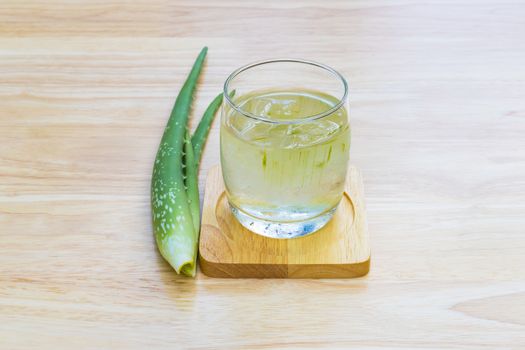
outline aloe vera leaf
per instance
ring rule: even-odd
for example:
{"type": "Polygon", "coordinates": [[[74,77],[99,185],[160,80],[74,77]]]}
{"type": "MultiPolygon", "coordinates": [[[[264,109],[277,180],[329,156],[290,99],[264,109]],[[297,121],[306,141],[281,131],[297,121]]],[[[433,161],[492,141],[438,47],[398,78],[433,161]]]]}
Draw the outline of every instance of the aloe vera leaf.
{"type": "Polygon", "coordinates": [[[161,254],[175,270],[178,273],[194,276],[196,269],[197,235],[193,222],[188,196],[184,183],[183,158],[183,150],[188,118],[193,95],[203,64],[208,49],[204,47],[198,56],[189,75],[177,97],[158,149],[154,165],[151,186],[151,199],[154,233],[158,248],[161,254]]]}

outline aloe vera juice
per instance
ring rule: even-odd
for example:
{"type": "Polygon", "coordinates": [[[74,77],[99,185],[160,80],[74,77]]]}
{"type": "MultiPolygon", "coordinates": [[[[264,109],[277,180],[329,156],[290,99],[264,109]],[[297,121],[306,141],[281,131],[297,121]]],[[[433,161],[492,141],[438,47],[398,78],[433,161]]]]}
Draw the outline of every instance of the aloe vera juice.
{"type": "Polygon", "coordinates": [[[221,125],[221,162],[223,169],[223,174],[230,204],[236,209],[256,218],[280,222],[292,222],[312,218],[335,209],[342,196],[346,174],[349,153],[350,131],[346,109],[342,107],[330,114],[315,118],[311,117],[321,115],[337,104],[338,100],[330,95],[315,91],[300,89],[290,89],[285,91],[275,90],[260,91],[237,97],[235,102],[239,108],[263,119],[251,118],[226,105],[221,125]]]}

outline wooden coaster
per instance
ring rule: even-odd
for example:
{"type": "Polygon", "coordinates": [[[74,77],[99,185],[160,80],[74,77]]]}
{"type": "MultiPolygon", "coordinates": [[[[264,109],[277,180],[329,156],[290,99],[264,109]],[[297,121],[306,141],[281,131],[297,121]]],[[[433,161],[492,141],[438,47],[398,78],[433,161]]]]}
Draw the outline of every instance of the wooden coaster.
{"type": "Polygon", "coordinates": [[[368,274],[370,262],[370,251],[362,178],[359,170],[354,167],[349,167],[345,194],[333,218],[324,228],[308,236],[290,239],[273,239],[250,232],[239,223],[230,211],[219,166],[216,166],[209,171],[206,183],[199,248],[199,259],[202,272],[210,277],[252,278],[349,278],[362,276],[368,274]]]}

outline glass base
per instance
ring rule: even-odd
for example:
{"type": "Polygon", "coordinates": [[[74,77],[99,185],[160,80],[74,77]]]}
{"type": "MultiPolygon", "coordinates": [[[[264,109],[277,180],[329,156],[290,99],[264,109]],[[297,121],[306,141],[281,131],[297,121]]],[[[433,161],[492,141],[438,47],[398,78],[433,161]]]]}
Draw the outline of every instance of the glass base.
{"type": "Polygon", "coordinates": [[[301,237],[316,232],[327,224],[333,216],[337,208],[337,206],[313,218],[302,221],[282,222],[270,221],[254,217],[239,209],[230,204],[231,211],[242,226],[255,233],[266,237],[282,239],[301,237]]]}

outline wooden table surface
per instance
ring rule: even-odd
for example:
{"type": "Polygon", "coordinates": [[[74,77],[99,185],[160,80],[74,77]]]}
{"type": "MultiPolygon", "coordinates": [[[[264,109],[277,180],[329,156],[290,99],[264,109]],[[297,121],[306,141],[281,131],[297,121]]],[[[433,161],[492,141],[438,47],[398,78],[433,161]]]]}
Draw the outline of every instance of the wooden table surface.
{"type": "MultiPolygon", "coordinates": [[[[525,349],[525,3],[517,1],[354,1],[332,0],[199,1],[141,0],[70,1],[2,0],[0,7],[0,349],[264,349],[268,348],[453,349],[525,349]],[[208,44],[210,53],[193,112],[198,117],[232,70],[254,60],[286,56],[300,57],[321,61],[338,69],[349,79],[353,133],[351,161],[363,170],[372,248],[372,266],[369,276],[353,280],[229,280],[208,278],[199,273],[196,280],[177,276],[156,251],[150,220],[149,187],[152,164],[172,103],[199,49],[208,44]]],[[[217,122],[205,152],[200,178],[219,160],[217,122]]]]}

